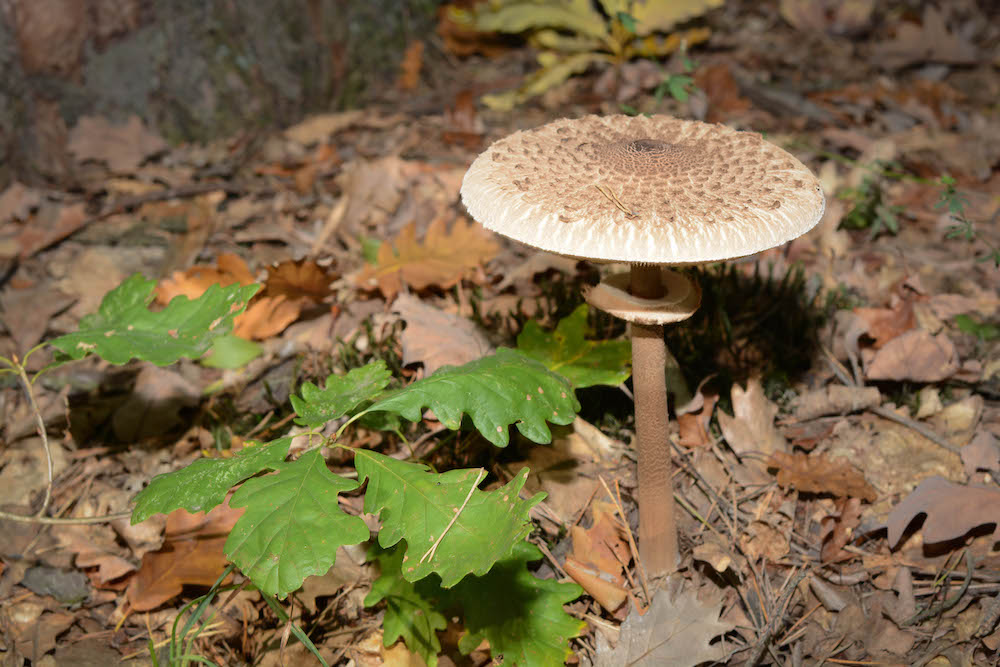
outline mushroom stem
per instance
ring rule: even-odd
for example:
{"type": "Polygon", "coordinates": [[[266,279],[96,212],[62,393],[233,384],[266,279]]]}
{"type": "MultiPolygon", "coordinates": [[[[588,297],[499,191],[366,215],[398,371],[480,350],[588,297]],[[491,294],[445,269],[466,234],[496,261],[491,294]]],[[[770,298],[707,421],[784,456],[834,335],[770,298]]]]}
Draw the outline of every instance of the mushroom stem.
{"type": "MultiPolygon", "coordinates": [[[[678,560],[677,529],[675,525],[671,454],[668,436],[668,416],[665,374],[666,352],[662,324],[641,324],[633,322],[631,326],[633,383],[638,461],[639,531],[639,549],[641,562],[650,577],[668,574],[676,569],[678,560]]],[[[631,268],[631,293],[637,297],[655,299],[663,296],[661,269],[656,266],[633,264],[631,268]]]]}

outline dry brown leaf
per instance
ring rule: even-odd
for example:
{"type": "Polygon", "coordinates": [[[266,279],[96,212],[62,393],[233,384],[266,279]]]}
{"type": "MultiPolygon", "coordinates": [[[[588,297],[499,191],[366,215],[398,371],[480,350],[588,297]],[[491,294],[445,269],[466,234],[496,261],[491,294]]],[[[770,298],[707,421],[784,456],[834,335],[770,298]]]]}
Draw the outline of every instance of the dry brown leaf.
{"type": "Polygon", "coordinates": [[[305,145],[326,141],[329,137],[349,127],[364,118],[366,112],[362,110],[351,110],[342,112],[324,114],[312,116],[285,130],[284,136],[297,143],[305,145]]]}
{"type": "Polygon", "coordinates": [[[906,21],[901,23],[897,29],[894,39],[876,46],[874,56],[876,60],[887,67],[896,68],[918,63],[931,62],[954,64],[977,64],[978,54],[975,45],[965,37],[949,30],[943,12],[928,3],[924,9],[921,25],[906,21]]]}
{"type": "Polygon", "coordinates": [[[214,284],[226,286],[236,283],[244,286],[253,283],[255,279],[244,260],[233,253],[222,253],[217,258],[215,267],[205,266],[195,266],[183,271],[174,272],[171,277],[160,281],[156,289],[156,302],[165,306],[176,296],[183,295],[191,299],[199,298],[207,288],[214,284]]]}
{"type": "Polygon", "coordinates": [[[571,556],[567,556],[564,565],[565,572],[606,610],[610,613],[614,613],[624,602],[627,598],[628,594],[625,588],[626,583],[624,577],[610,575],[609,573],[587,563],[580,562],[571,556]]]}
{"type": "Polygon", "coordinates": [[[212,586],[223,572],[226,562],[223,547],[230,531],[243,512],[222,503],[207,514],[191,514],[179,508],[168,516],[165,543],[159,551],[145,554],[139,570],[128,586],[126,595],[131,606],[135,611],[149,611],[167,602],[180,593],[185,585],[212,586]]]}
{"type": "Polygon", "coordinates": [[[935,336],[922,329],[913,329],[891,340],[872,357],[865,370],[865,376],[871,380],[883,380],[925,382],[937,382],[948,378],[959,369],[959,361],[954,345],[943,332],[935,336]]]}
{"type": "Polygon", "coordinates": [[[74,614],[63,612],[48,612],[36,614],[26,613],[26,608],[31,606],[42,607],[37,602],[26,601],[12,605],[6,615],[11,619],[8,627],[16,646],[16,652],[31,660],[33,664],[44,664],[43,656],[55,647],[57,637],[73,625],[77,619],[74,614]]]}
{"type": "Polygon", "coordinates": [[[315,303],[319,303],[331,294],[330,284],[338,277],[336,273],[326,268],[320,266],[314,261],[302,259],[303,260],[286,260],[270,268],[263,288],[261,292],[262,296],[284,296],[292,300],[303,298],[315,303]]]}
{"type": "Polygon", "coordinates": [[[618,645],[612,651],[603,634],[598,634],[596,667],[619,667],[624,664],[639,667],[652,667],[656,665],[670,665],[674,667],[692,667],[704,662],[724,661],[736,647],[713,639],[733,629],[733,624],[721,620],[722,601],[701,601],[695,589],[684,588],[676,581],[668,583],[669,588],[656,591],[649,609],[641,617],[633,609],[622,626],[618,645]]]}
{"type": "Polygon", "coordinates": [[[416,224],[410,224],[401,231],[394,243],[385,242],[380,246],[376,264],[365,268],[356,277],[357,283],[364,289],[379,289],[386,299],[391,299],[402,289],[403,283],[416,290],[434,286],[446,289],[456,284],[472,270],[495,256],[498,251],[498,244],[480,226],[460,217],[456,219],[449,232],[444,218],[438,218],[429,227],[423,243],[416,241],[416,224]]]}
{"type": "Polygon", "coordinates": [[[80,229],[87,222],[86,204],[80,203],[69,205],[43,205],[36,215],[26,224],[22,228],[16,239],[20,258],[24,259],[33,255],[39,251],[52,245],[80,229]]]}
{"type": "Polygon", "coordinates": [[[0,194],[0,226],[12,220],[25,220],[42,202],[41,192],[15,181],[0,194]]]}
{"type": "Polygon", "coordinates": [[[461,365],[489,354],[493,347],[483,332],[471,321],[426,304],[419,299],[407,294],[401,294],[393,304],[393,309],[398,312],[406,323],[406,327],[401,336],[403,364],[422,363],[426,375],[430,375],[443,365],[461,365]]]}
{"type": "Polygon", "coordinates": [[[991,433],[984,430],[975,435],[969,444],[961,448],[960,454],[966,474],[972,476],[978,471],[1000,472],[1000,441],[991,433]]]}
{"type": "Polygon", "coordinates": [[[843,549],[853,537],[853,530],[860,524],[861,514],[861,499],[856,497],[838,499],[836,503],[838,514],[824,518],[822,522],[822,535],[821,562],[825,563],[838,562],[851,559],[855,555],[843,549]]]}
{"type": "Polygon", "coordinates": [[[764,521],[752,521],[740,538],[742,552],[752,561],[756,561],[763,557],[770,562],[776,562],[786,556],[789,550],[789,541],[778,529],[764,521]]]}
{"type": "Polygon", "coordinates": [[[845,460],[831,460],[824,454],[813,456],[798,452],[791,454],[780,452],[773,452],[768,460],[768,467],[778,468],[777,479],[779,485],[786,488],[794,488],[800,492],[827,493],[839,497],[858,497],[873,503],[877,497],[875,489],[868,484],[861,472],[845,460]]]}
{"type": "Polygon", "coordinates": [[[804,421],[827,415],[844,414],[866,409],[880,405],[882,396],[876,387],[861,387],[838,385],[828,385],[824,388],[798,395],[791,403],[795,419],[804,421]]]}
{"type": "Polygon", "coordinates": [[[83,116],[69,134],[68,149],[80,161],[92,160],[106,163],[114,173],[131,173],[146,159],[167,149],[167,145],[162,138],[148,130],[138,116],[132,114],[125,125],[113,125],[106,118],[94,116],[83,116]]]}
{"type": "MultiPolygon", "coordinates": [[[[328,283],[324,284],[319,267],[308,268],[308,263],[286,262],[279,265],[271,295],[260,294],[252,299],[245,312],[236,317],[232,334],[250,340],[263,340],[278,334],[299,317],[307,299],[311,300],[328,290],[328,283]],[[303,296],[288,298],[287,293],[296,293],[303,296]]],[[[198,298],[210,285],[217,284],[225,286],[237,283],[248,286],[256,280],[243,259],[231,252],[218,255],[216,267],[198,266],[174,273],[171,277],[160,282],[156,289],[157,303],[166,304],[179,294],[192,299],[198,298]]]]}
{"type": "Polygon", "coordinates": [[[817,32],[828,32],[836,34],[853,33],[864,29],[869,26],[874,5],[874,0],[781,0],[779,10],[782,17],[798,30],[817,32]]]}
{"type": "Polygon", "coordinates": [[[236,318],[234,322],[233,335],[249,340],[263,340],[279,334],[289,325],[297,320],[302,310],[303,304],[301,299],[293,301],[283,296],[275,297],[255,297],[245,311],[236,318]]]}
{"type": "Polygon", "coordinates": [[[423,41],[419,40],[414,40],[408,46],[404,53],[400,67],[400,73],[397,81],[397,85],[401,90],[412,91],[418,86],[420,79],[420,74],[423,67],[423,57],[425,46],[423,41]]]}
{"type": "Polygon", "coordinates": [[[901,300],[891,308],[871,308],[863,307],[855,308],[854,312],[867,324],[866,334],[874,339],[874,346],[877,350],[891,340],[916,327],[917,323],[911,300],[901,300]]]}
{"type": "Polygon", "coordinates": [[[993,541],[1000,540],[1000,488],[990,486],[962,485],[934,475],[924,480],[890,512],[887,521],[889,546],[896,548],[905,531],[917,515],[924,514],[923,534],[924,544],[933,544],[961,538],[974,529],[994,525],[993,541]]]}
{"type": "Polygon", "coordinates": [[[733,386],[731,396],[734,413],[733,418],[720,409],[718,417],[728,444],[739,454],[750,452],[760,452],[764,454],[785,450],[787,445],[774,426],[774,420],[779,408],[765,396],[763,388],[758,379],[750,379],[745,389],[737,385],[733,386]]]}
{"type": "Polygon", "coordinates": [[[616,516],[616,506],[606,501],[594,501],[591,507],[593,522],[591,528],[585,529],[578,524],[571,527],[571,535],[573,542],[573,556],[579,561],[593,565],[604,572],[617,577],[623,573],[623,565],[628,563],[631,557],[624,533],[616,516]]]}

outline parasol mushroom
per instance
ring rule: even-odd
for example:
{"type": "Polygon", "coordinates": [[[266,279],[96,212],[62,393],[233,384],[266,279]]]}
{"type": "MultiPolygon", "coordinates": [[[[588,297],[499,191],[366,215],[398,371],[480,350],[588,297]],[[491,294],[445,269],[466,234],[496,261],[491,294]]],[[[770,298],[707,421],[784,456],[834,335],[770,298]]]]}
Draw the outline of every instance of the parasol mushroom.
{"type": "Polygon", "coordinates": [[[666,351],[662,325],[691,317],[700,304],[700,288],[687,277],[663,267],[704,263],[750,255],[782,244],[804,234],[818,222],[826,205],[818,180],[798,159],[751,132],[664,116],[589,116],[578,119],[564,119],[502,138],[477,157],[464,177],[460,195],[470,214],[487,228],[538,249],[576,258],[630,264],[630,272],[610,275],[585,295],[591,305],[630,322],[638,457],[639,557],[648,574],[655,576],[675,571],[678,561],[665,376],[666,351]]]}

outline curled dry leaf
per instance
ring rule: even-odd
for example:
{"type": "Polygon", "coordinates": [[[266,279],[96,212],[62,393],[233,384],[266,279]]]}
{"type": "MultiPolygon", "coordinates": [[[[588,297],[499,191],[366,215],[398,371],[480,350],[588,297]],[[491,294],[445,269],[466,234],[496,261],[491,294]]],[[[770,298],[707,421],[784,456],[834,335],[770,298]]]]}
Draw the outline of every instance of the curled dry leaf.
{"type": "Polygon", "coordinates": [[[838,513],[824,518],[822,522],[822,536],[821,563],[837,562],[850,559],[854,555],[842,549],[850,542],[853,535],[853,530],[860,524],[861,514],[861,500],[856,497],[838,499],[836,504],[838,513]]]}
{"type": "Polygon", "coordinates": [[[1000,540],[1000,488],[986,486],[957,484],[937,475],[924,480],[902,501],[889,513],[887,524],[889,545],[895,549],[906,530],[918,515],[924,514],[923,535],[925,543],[933,544],[960,538],[975,529],[985,526],[994,525],[993,540],[1000,540]]]}
{"type": "Polygon", "coordinates": [[[791,454],[776,452],[769,457],[768,466],[777,469],[777,482],[782,487],[791,487],[801,492],[826,493],[839,497],[856,497],[873,503],[877,497],[875,489],[869,485],[860,471],[848,462],[843,460],[832,460],[825,454],[813,456],[798,452],[791,454]]]}
{"type": "Polygon", "coordinates": [[[795,418],[799,420],[809,420],[826,415],[845,414],[878,406],[881,402],[881,396],[879,390],[874,387],[859,387],[839,385],[828,385],[823,389],[810,392],[800,395],[793,400],[791,405],[795,418]]]}

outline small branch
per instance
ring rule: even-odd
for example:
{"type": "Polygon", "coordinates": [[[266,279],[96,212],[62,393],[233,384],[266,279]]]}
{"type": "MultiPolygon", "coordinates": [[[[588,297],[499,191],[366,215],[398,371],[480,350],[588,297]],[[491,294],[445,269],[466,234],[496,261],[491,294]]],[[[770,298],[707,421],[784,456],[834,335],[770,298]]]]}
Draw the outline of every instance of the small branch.
{"type": "Polygon", "coordinates": [[[760,635],[752,653],[746,664],[752,667],[756,665],[770,645],[771,639],[779,626],[779,621],[784,618],[785,610],[790,599],[799,584],[810,571],[804,568],[798,572],[786,586],[765,627],[760,635]]]}
{"type": "Polygon", "coordinates": [[[481,480],[487,474],[481,467],[477,473],[476,478],[461,506],[454,512],[454,516],[434,543],[417,563],[422,563],[426,560],[430,560],[433,556],[437,548],[443,539],[457,520],[468,503],[481,480]]]}
{"type": "Polygon", "coordinates": [[[955,454],[960,456],[960,448],[950,443],[941,436],[918,422],[881,406],[877,406],[868,409],[872,412],[884,418],[910,428],[917,433],[927,439],[955,454]]]}
{"type": "Polygon", "coordinates": [[[926,609],[905,620],[901,625],[903,627],[912,626],[935,617],[947,611],[956,605],[966,593],[972,581],[975,563],[971,550],[966,549],[966,564],[967,570],[965,578],[962,585],[956,595],[926,609]]]}
{"type": "Polygon", "coordinates": [[[50,525],[80,525],[104,523],[120,519],[131,518],[132,512],[123,512],[101,516],[93,517],[82,517],[60,518],[37,516],[24,516],[0,511],[0,520],[6,520],[21,523],[32,523],[50,525]]]}
{"type": "Polygon", "coordinates": [[[18,376],[21,382],[30,407],[35,416],[38,432],[41,439],[46,457],[47,467],[47,480],[44,499],[42,506],[36,514],[35,519],[43,518],[51,502],[52,489],[54,476],[54,464],[44,419],[36,401],[33,390],[33,384],[23,364],[14,356],[13,361],[6,359],[2,359],[3,363],[7,364],[18,376]]]}

